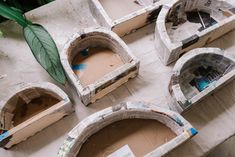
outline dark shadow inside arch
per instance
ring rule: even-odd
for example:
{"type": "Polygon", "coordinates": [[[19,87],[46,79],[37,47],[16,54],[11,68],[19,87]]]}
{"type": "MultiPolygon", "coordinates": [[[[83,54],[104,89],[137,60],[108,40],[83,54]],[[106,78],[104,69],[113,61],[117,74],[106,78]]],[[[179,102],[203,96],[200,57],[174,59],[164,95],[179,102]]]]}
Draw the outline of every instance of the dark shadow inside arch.
{"type": "Polygon", "coordinates": [[[207,28],[216,24],[217,24],[217,21],[213,18],[211,17],[210,13],[205,12],[196,10],[194,11],[186,12],[187,19],[189,22],[196,23],[200,23],[202,26],[197,30],[200,31],[201,31],[207,28]]]}
{"type": "Polygon", "coordinates": [[[207,53],[209,54],[201,54],[196,56],[185,63],[181,70],[180,80],[180,84],[182,91],[186,97],[186,98],[190,99],[210,86],[215,82],[235,68],[235,63],[231,60],[227,58],[226,59],[223,55],[213,54],[207,53]]]}

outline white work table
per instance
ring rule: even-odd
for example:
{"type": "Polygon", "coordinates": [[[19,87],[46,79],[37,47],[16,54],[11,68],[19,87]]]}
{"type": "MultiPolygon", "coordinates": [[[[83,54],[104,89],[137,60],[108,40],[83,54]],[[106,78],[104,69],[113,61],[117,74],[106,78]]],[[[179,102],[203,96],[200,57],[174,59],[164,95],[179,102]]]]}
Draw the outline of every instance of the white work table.
{"type": "MultiPolygon", "coordinates": [[[[155,23],[141,29],[134,33],[123,38],[134,54],[141,62],[139,75],[123,85],[93,104],[86,107],[80,102],[76,92],[71,86],[62,87],[71,97],[76,108],[76,112],[38,133],[34,136],[8,150],[0,149],[0,157],[55,157],[68,132],[80,121],[91,114],[97,111],[124,101],[143,101],[152,102],[160,106],[168,108],[168,104],[171,103],[171,98],[168,93],[168,84],[171,76],[171,72],[173,65],[165,66],[161,63],[154,47],[154,31],[155,23]]],[[[233,81],[194,107],[189,111],[183,115],[200,133],[193,138],[170,153],[168,157],[199,157],[206,154],[230,137],[234,135],[235,131],[235,81],[233,81]]],[[[6,96],[15,85],[21,82],[49,81],[55,83],[39,64],[35,60],[28,46],[23,38],[21,27],[15,23],[7,21],[7,22],[0,24],[0,29],[4,34],[4,38],[0,38],[0,77],[0,95],[0,99],[6,96]]],[[[43,25],[50,33],[54,39],[60,52],[63,46],[70,36],[82,28],[98,26],[91,14],[88,5],[89,0],[58,0],[27,13],[27,17],[34,22],[43,25]]],[[[235,31],[233,31],[207,46],[219,47],[235,55],[235,31]]]]}

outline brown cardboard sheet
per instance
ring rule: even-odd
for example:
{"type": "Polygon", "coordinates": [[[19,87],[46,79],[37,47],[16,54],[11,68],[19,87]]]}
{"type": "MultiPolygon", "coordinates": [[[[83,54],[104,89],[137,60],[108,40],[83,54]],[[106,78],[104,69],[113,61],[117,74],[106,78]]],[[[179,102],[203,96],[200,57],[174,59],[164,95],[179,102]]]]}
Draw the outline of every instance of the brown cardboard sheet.
{"type": "Polygon", "coordinates": [[[110,18],[113,20],[116,20],[122,17],[132,13],[140,9],[144,8],[144,5],[139,4],[136,0],[100,0],[100,2],[110,18]]]}
{"type": "MultiPolygon", "coordinates": [[[[80,68],[79,69],[73,68],[75,73],[79,78],[81,81],[82,85],[87,85],[91,84],[100,79],[105,75],[111,72],[124,64],[119,55],[115,53],[109,49],[105,48],[96,47],[94,48],[89,48],[85,53],[81,54],[81,52],[76,56],[75,57],[73,61],[72,66],[80,66],[80,68]]],[[[85,51],[87,50],[82,50],[85,51]]]]}
{"type": "Polygon", "coordinates": [[[25,103],[20,97],[18,100],[15,111],[14,110],[13,125],[16,126],[29,119],[41,112],[45,110],[58,103],[59,101],[59,100],[50,96],[46,95],[38,98],[33,99],[29,104],[25,103]]]}
{"type": "Polygon", "coordinates": [[[119,149],[125,145],[128,145],[136,157],[141,157],[157,148],[159,146],[165,143],[175,137],[176,137],[175,133],[173,132],[167,127],[161,123],[155,120],[130,119],[128,120],[123,120],[112,124],[104,128],[90,137],[83,145],[77,157],[105,157],[109,155],[119,149]]]}

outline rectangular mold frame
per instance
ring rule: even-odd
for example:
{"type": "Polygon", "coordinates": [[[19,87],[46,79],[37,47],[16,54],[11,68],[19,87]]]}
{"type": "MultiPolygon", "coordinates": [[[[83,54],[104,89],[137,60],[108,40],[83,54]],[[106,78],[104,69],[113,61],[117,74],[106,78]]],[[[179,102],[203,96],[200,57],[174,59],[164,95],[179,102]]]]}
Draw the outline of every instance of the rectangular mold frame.
{"type": "Polygon", "coordinates": [[[151,23],[155,21],[161,9],[162,4],[162,0],[160,0],[151,5],[145,7],[139,10],[133,12],[116,20],[112,20],[107,13],[103,7],[99,0],[91,0],[90,7],[93,15],[101,25],[110,29],[116,33],[121,37],[122,37],[133,32],[142,27],[151,23]],[[148,20],[151,16],[154,17],[152,20],[148,20]]]}

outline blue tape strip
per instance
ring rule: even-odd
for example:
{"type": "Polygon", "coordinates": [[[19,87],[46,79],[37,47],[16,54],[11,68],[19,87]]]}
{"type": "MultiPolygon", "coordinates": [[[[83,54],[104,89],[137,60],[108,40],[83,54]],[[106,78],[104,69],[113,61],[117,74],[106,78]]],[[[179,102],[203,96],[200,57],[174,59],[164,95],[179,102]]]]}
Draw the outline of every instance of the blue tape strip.
{"type": "Polygon", "coordinates": [[[183,122],[181,120],[178,116],[174,114],[173,116],[172,114],[173,118],[178,125],[183,126],[184,126],[183,122]]]}
{"type": "Polygon", "coordinates": [[[192,135],[196,135],[198,132],[195,128],[191,128],[190,131],[192,135]]]}
{"type": "Polygon", "coordinates": [[[0,135],[0,141],[1,141],[8,137],[9,136],[9,132],[8,131],[4,132],[4,133],[0,135]]]}
{"type": "Polygon", "coordinates": [[[81,64],[77,65],[72,65],[72,70],[79,70],[77,71],[82,70],[86,68],[86,65],[84,64],[81,64]]]}

